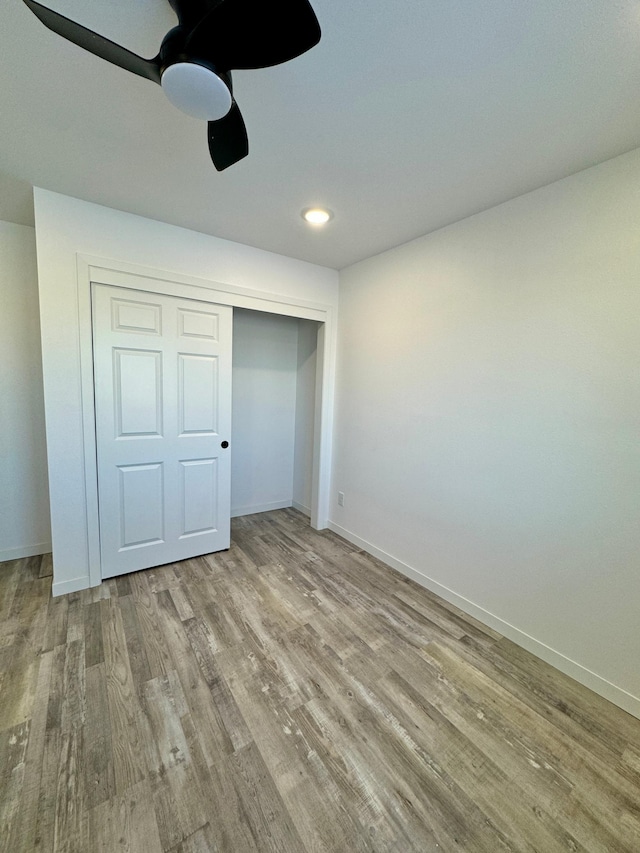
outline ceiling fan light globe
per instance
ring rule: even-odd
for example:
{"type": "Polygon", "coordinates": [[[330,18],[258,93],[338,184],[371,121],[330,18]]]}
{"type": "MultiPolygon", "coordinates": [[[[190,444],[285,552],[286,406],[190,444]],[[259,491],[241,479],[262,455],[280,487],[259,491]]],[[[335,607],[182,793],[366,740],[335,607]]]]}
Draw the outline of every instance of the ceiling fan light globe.
{"type": "Polygon", "coordinates": [[[230,110],[233,102],[229,88],[222,78],[209,68],[194,62],[177,62],[167,67],[162,75],[161,85],[169,101],[184,113],[195,118],[207,121],[215,121],[224,117],[230,110]]]}

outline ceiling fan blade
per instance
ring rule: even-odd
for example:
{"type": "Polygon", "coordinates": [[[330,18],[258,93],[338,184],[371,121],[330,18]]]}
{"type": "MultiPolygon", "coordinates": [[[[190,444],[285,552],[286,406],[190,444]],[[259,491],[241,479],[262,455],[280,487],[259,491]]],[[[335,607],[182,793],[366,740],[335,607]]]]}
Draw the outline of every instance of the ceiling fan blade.
{"type": "Polygon", "coordinates": [[[308,0],[220,0],[192,31],[186,42],[186,49],[193,54],[209,60],[220,70],[265,68],[285,62],[305,52],[318,43],[321,35],[320,27],[314,12],[308,0]]]}
{"type": "Polygon", "coordinates": [[[156,59],[147,60],[135,54],[123,47],[48,8],[33,0],[22,0],[47,28],[89,52],[113,64],[133,73],[158,83],[160,82],[160,67],[156,59]]]}
{"type": "Polygon", "coordinates": [[[248,155],[248,139],[245,124],[235,100],[230,111],[222,119],[208,122],[208,138],[210,155],[216,169],[220,172],[248,155]]]}
{"type": "Polygon", "coordinates": [[[220,2],[220,0],[168,0],[178,19],[180,25],[190,30],[194,28],[203,17],[210,12],[214,5],[220,2]]]}

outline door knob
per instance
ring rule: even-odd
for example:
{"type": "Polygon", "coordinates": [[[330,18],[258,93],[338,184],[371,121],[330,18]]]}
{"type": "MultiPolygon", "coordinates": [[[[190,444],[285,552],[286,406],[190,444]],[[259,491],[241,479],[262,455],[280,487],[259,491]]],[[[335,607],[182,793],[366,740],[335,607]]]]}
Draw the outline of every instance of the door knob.
{"type": "Polygon", "coordinates": [[[221,447],[224,449],[228,448],[229,444],[229,442],[225,440],[221,442],[221,447]]]}

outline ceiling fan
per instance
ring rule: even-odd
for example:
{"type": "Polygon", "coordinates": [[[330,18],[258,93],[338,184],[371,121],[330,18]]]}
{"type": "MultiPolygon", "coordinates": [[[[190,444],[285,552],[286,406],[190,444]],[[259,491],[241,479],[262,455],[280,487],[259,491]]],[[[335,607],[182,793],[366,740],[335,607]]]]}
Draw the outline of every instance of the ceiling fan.
{"type": "Polygon", "coordinates": [[[255,69],[273,66],[297,57],[317,44],[321,34],[316,16],[308,0],[168,0],[178,19],[178,25],[169,31],[163,40],[158,55],[151,59],[145,59],[117,44],[33,0],[22,0],[44,25],[54,32],[99,57],[126,70],[160,84],[169,100],[186,114],[208,121],[208,140],[211,159],[219,172],[248,155],[248,138],[243,118],[233,96],[231,71],[237,69],[255,69]]]}

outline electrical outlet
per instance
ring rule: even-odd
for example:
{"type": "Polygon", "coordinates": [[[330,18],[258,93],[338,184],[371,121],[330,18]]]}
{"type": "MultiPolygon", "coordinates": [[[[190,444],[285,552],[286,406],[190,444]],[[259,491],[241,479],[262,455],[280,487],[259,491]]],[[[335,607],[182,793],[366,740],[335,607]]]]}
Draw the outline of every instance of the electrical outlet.
{"type": "Polygon", "coordinates": [[[341,492],[338,492],[338,505],[342,507],[344,506],[344,492],[339,491],[341,492]]]}

